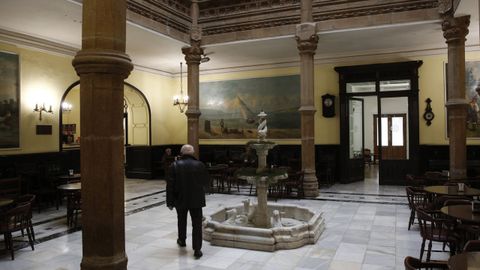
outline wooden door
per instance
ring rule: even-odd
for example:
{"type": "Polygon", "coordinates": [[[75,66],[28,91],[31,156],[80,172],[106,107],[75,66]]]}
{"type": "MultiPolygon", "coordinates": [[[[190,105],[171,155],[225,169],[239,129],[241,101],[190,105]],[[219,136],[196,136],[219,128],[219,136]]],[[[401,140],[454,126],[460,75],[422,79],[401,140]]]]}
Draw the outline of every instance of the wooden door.
{"type": "Polygon", "coordinates": [[[378,115],[374,115],[374,141],[375,153],[379,153],[378,149],[379,145],[379,139],[381,136],[381,160],[405,160],[407,157],[407,139],[406,132],[407,128],[406,123],[406,114],[383,114],[381,118],[381,125],[379,125],[378,120],[378,115]],[[378,133],[379,129],[378,126],[381,126],[381,134],[378,133]]]}

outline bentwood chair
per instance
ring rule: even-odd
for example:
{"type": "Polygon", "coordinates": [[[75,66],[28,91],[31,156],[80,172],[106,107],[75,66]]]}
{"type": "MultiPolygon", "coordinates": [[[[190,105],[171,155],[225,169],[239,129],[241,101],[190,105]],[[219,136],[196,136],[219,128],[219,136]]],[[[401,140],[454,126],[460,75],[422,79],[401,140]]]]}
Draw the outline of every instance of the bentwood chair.
{"type": "Polygon", "coordinates": [[[67,223],[69,227],[77,227],[78,221],[78,215],[81,210],[82,204],[81,195],[81,191],[77,191],[73,192],[69,192],[67,195],[67,223]]]}
{"type": "Polygon", "coordinates": [[[303,186],[304,178],[304,174],[303,170],[292,174],[289,174],[288,179],[281,184],[283,184],[283,188],[286,195],[291,195],[292,191],[296,191],[296,195],[299,199],[304,197],[304,191],[303,186]]]}
{"type": "Polygon", "coordinates": [[[408,256],[404,259],[404,262],[405,270],[427,269],[449,269],[448,264],[446,261],[437,261],[423,262],[419,259],[408,256]]]}
{"type": "Polygon", "coordinates": [[[464,247],[463,251],[466,252],[480,252],[480,240],[469,240],[464,247]]]}
{"type": "Polygon", "coordinates": [[[420,260],[422,259],[425,251],[425,245],[427,240],[429,241],[428,245],[426,261],[430,261],[432,249],[432,242],[437,242],[441,243],[445,245],[448,244],[450,249],[450,255],[454,255],[459,242],[458,238],[453,230],[451,229],[455,227],[455,222],[449,219],[446,219],[435,216],[435,213],[429,213],[419,208],[416,210],[418,218],[420,227],[420,233],[422,238],[422,242],[420,254],[420,260]]]}
{"type": "Polygon", "coordinates": [[[427,195],[428,196],[427,192],[420,188],[413,187],[407,186],[406,191],[409,207],[411,211],[411,212],[408,225],[408,231],[412,227],[410,226],[414,224],[415,218],[416,209],[418,208],[427,209],[431,206],[429,206],[427,195]]]}
{"type": "MultiPolygon", "coordinates": [[[[27,231],[29,228],[33,241],[35,241],[35,235],[32,222],[33,215],[32,212],[33,204],[35,200],[36,196],[32,194],[27,194],[21,196],[16,199],[15,199],[14,203],[17,207],[18,206],[27,204],[31,206],[30,207],[28,219],[28,226],[27,231]]],[[[24,232],[22,228],[21,233],[22,231],[22,236],[24,236],[24,232]]]]}
{"type": "Polygon", "coordinates": [[[12,261],[14,258],[14,252],[12,232],[20,231],[25,229],[27,231],[28,239],[30,245],[33,251],[34,249],[34,243],[30,229],[31,223],[31,203],[23,203],[10,209],[3,213],[0,217],[0,234],[4,235],[6,250],[10,249],[12,261]]]}

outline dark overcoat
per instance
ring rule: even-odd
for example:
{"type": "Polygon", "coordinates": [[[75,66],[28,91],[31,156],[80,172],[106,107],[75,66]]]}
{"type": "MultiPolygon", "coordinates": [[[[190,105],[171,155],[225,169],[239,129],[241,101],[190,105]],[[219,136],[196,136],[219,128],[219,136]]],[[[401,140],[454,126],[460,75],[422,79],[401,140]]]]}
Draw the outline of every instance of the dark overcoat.
{"type": "Polygon", "coordinates": [[[188,155],[183,155],[181,159],[173,162],[170,168],[169,173],[167,176],[167,206],[186,209],[200,208],[205,206],[205,192],[209,185],[209,176],[208,171],[204,164],[196,159],[195,157],[188,155]]]}

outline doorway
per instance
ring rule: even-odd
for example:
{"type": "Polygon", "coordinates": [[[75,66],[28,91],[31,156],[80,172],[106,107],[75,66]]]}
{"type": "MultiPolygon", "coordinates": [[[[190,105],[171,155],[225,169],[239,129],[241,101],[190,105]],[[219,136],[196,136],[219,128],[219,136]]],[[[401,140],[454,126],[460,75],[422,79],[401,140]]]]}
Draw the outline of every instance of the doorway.
{"type": "Polygon", "coordinates": [[[383,185],[389,184],[404,185],[404,178],[407,173],[416,173],[418,165],[417,154],[419,141],[418,140],[418,69],[423,62],[417,62],[408,62],[359,66],[339,67],[334,68],[340,75],[340,142],[341,164],[345,167],[341,170],[340,182],[345,183],[365,180],[365,174],[368,173],[367,178],[372,175],[372,164],[378,167],[378,184],[383,185]],[[362,109],[359,108],[361,99],[362,109]],[[364,167],[368,165],[368,172],[364,167]]]}

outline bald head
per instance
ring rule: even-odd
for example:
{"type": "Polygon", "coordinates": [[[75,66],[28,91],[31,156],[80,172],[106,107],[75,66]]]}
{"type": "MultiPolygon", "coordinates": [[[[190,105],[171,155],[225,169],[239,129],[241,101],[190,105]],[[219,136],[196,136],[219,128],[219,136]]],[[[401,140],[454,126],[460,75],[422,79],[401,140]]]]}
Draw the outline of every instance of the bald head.
{"type": "Polygon", "coordinates": [[[180,151],[181,155],[191,155],[193,156],[195,152],[194,153],[194,149],[192,145],[186,144],[182,146],[180,151]]]}

